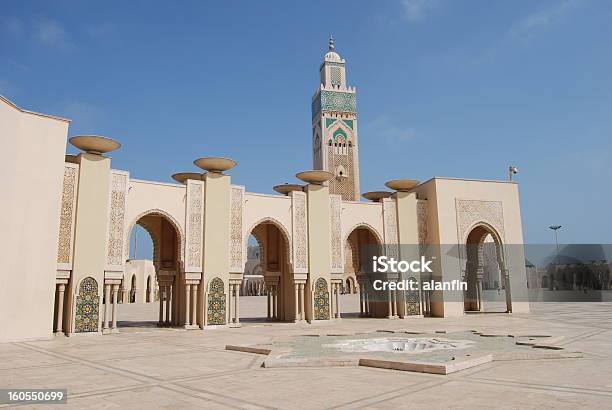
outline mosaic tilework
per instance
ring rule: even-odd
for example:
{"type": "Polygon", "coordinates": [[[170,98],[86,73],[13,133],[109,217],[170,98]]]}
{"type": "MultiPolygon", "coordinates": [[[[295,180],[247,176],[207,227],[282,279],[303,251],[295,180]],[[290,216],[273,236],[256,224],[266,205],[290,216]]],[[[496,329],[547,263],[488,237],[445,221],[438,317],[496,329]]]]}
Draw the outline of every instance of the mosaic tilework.
{"type": "Polygon", "coordinates": [[[90,276],[82,280],[79,290],[79,293],[77,297],[76,304],[75,332],[98,332],[99,312],[99,308],[98,285],[96,280],[90,276]]]}
{"type": "Polygon", "coordinates": [[[356,113],[356,93],[337,91],[321,90],[319,95],[316,96],[312,102],[312,117],[313,119],[321,110],[350,113],[356,113]]]}
{"type": "Polygon", "coordinates": [[[352,120],[342,120],[344,124],[348,126],[352,131],[354,126],[354,121],[352,120]]]}
{"type": "MultiPolygon", "coordinates": [[[[412,290],[408,289],[405,291],[406,303],[406,315],[420,315],[420,296],[418,290],[412,290]]],[[[417,282],[413,276],[408,279],[410,281],[417,282]]]]}
{"type": "Polygon", "coordinates": [[[327,320],[330,318],[329,297],[328,285],[325,279],[320,278],[315,282],[314,299],[314,320],[327,320]]]}
{"type": "Polygon", "coordinates": [[[207,315],[208,319],[207,323],[210,325],[224,325],[226,322],[226,296],[224,292],[224,282],[219,278],[215,278],[211,280],[209,287],[207,315]]]}

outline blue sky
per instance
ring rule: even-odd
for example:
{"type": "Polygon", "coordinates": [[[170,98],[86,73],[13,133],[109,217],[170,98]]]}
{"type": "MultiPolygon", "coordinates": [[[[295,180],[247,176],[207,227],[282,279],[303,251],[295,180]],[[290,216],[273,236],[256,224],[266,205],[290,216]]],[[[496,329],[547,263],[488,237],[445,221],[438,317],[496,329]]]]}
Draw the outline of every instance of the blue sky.
{"type": "Polygon", "coordinates": [[[0,19],[0,92],[25,108],[72,118],[70,134],[95,133],[117,138],[124,146],[113,154],[113,168],[128,169],[135,178],[169,181],[173,172],[194,170],[193,158],[218,154],[236,159],[240,165],[231,172],[233,182],[246,185],[248,191],[269,192],[274,184],[294,181],[294,173],[311,167],[310,128],[310,100],[318,82],[318,70],[331,31],[335,36],[338,51],[347,61],[348,83],[357,87],[360,130],[361,191],[381,189],[385,180],[403,177],[425,180],[433,176],[505,179],[508,165],[518,166],[525,241],[542,244],[553,240],[550,224],[561,224],[560,241],[571,243],[612,243],[611,185],[612,105],[612,3],[604,0],[519,1],[459,1],[443,0],[287,2],[283,1],[81,2],[62,0],[45,2],[4,2],[0,19]]]}

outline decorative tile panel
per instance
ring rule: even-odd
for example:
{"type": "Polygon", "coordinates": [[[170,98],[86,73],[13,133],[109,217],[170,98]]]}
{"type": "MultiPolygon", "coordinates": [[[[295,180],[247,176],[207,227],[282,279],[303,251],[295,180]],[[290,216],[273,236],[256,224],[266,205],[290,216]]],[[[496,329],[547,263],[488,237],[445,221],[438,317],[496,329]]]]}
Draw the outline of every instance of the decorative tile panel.
{"type": "Polygon", "coordinates": [[[384,198],[382,204],[383,210],[385,253],[388,257],[392,257],[399,260],[398,239],[397,214],[397,205],[395,199],[384,198]]]}
{"type": "Polygon", "coordinates": [[[57,258],[58,270],[72,270],[72,253],[74,237],[74,224],[76,205],[76,196],[78,180],[78,171],[79,167],[77,164],[67,163],[64,168],[64,173],[62,193],[59,232],[57,258]]]}
{"type": "Polygon", "coordinates": [[[106,270],[111,271],[123,271],[125,259],[124,251],[125,225],[125,215],[127,196],[129,174],[124,171],[120,171],[112,170],[110,177],[109,206],[107,235],[106,256],[106,270]]]}
{"type": "Polygon", "coordinates": [[[230,272],[244,272],[243,251],[243,234],[242,236],[243,222],[244,187],[238,186],[231,186],[231,193],[230,226],[230,272]]]}
{"type": "Polygon", "coordinates": [[[185,259],[186,261],[185,272],[202,272],[203,216],[203,199],[204,183],[201,181],[188,179],[187,182],[187,191],[186,230],[186,238],[185,259]]]}
{"type": "Polygon", "coordinates": [[[464,244],[470,231],[477,223],[485,223],[491,226],[497,233],[503,241],[505,236],[504,229],[504,224],[502,202],[498,201],[466,200],[456,199],[456,209],[457,219],[458,239],[459,243],[464,244]]]}
{"type": "Polygon", "coordinates": [[[343,273],[344,269],[343,263],[341,225],[341,216],[342,198],[338,195],[330,195],[330,229],[331,265],[331,273],[343,273]]]}
{"type": "Polygon", "coordinates": [[[99,316],[99,306],[98,285],[96,280],[91,277],[87,277],[81,282],[76,300],[75,331],[77,333],[88,332],[98,332],[99,316]]]}
{"type": "Polygon", "coordinates": [[[329,293],[327,281],[322,278],[318,278],[315,283],[314,296],[314,320],[326,320],[330,319],[329,293]]]}
{"type": "Polygon", "coordinates": [[[307,200],[306,193],[297,191],[291,192],[292,200],[292,216],[293,256],[293,265],[294,273],[308,273],[308,238],[307,215],[307,200]]]}
{"type": "Polygon", "coordinates": [[[320,90],[320,93],[316,95],[312,103],[312,119],[321,111],[329,111],[347,113],[356,113],[356,93],[351,92],[324,90],[320,90]]]}
{"type": "Polygon", "coordinates": [[[222,325],[226,324],[226,296],[224,290],[224,281],[218,277],[211,280],[209,287],[207,309],[207,325],[222,325]]]}
{"type": "Polygon", "coordinates": [[[427,221],[428,217],[428,205],[427,200],[417,200],[417,215],[418,233],[418,237],[420,252],[422,254],[424,254],[425,247],[427,243],[428,229],[427,221]]]}
{"type": "MultiPolygon", "coordinates": [[[[420,297],[419,290],[412,290],[409,288],[405,290],[406,310],[406,315],[410,316],[419,315],[421,314],[421,310],[420,297]]],[[[415,277],[411,277],[407,279],[413,283],[418,283],[415,277]]]]}

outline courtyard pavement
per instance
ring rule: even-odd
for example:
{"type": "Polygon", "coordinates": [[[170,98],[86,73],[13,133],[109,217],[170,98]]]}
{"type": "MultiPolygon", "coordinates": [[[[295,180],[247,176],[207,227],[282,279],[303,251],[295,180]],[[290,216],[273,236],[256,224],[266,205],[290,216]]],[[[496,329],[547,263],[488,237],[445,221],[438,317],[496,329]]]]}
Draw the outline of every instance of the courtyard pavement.
{"type": "MultiPolygon", "coordinates": [[[[401,320],[346,318],[312,324],[267,323],[245,322],[241,328],[196,330],[160,329],[147,325],[146,320],[155,320],[156,305],[121,305],[122,327],[118,334],[52,338],[53,340],[0,344],[0,388],[68,388],[68,403],[51,408],[207,408],[278,408],[291,409],[306,408],[556,408],[612,408],[612,303],[543,303],[533,307],[530,315],[477,314],[455,319],[425,318],[401,320]],[[568,350],[584,352],[584,358],[498,361],[446,376],[360,367],[304,368],[270,369],[260,368],[265,356],[224,350],[225,344],[249,344],[268,343],[276,337],[321,332],[363,332],[381,329],[411,329],[427,330],[477,329],[513,333],[547,333],[566,336],[560,344],[568,350]]],[[[243,316],[258,317],[265,308],[265,298],[240,298],[243,316]]],[[[350,310],[359,304],[356,295],[344,295],[341,303],[350,310]]]]}

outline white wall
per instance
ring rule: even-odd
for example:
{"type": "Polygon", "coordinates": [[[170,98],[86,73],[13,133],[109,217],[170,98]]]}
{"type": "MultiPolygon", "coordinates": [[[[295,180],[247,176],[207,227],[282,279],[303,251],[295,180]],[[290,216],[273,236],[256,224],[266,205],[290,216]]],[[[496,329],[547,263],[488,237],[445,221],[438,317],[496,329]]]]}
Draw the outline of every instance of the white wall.
{"type": "Polygon", "coordinates": [[[51,337],[52,333],[59,222],[66,141],[69,121],[22,110],[0,96],[0,140],[2,156],[0,163],[0,177],[2,181],[2,193],[0,197],[0,243],[2,266],[0,273],[0,342],[45,338],[51,337]]]}

